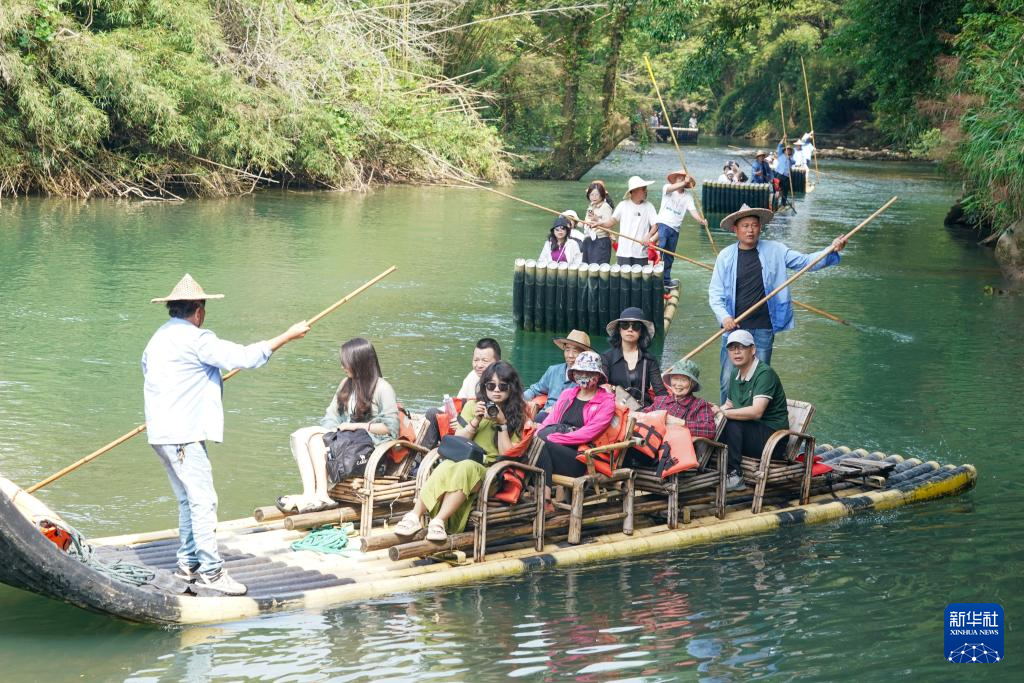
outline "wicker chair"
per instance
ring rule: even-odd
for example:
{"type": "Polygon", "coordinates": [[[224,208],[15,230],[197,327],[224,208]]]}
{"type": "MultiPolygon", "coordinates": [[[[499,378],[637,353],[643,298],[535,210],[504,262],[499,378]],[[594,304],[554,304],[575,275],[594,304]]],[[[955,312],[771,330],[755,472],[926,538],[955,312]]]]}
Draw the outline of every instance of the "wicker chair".
{"type": "Polygon", "coordinates": [[[789,429],[777,430],[768,440],[759,459],[742,457],[742,473],[744,480],[755,487],[751,513],[756,514],[761,512],[766,489],[769,484],[780,487],[791,486],[795,481],[800,483],[800,504],[806,504],[809,499],[815,446],[815,438],[807,433],[815,411],[813,404],[795,400],[788,400],[789,429]],[[776,446],[784,439],[788,439],[783,458],[773,461],[771,457],[776,446]],[[804,453],[801,463],[797,458],[804,453]]]}
{"type": "MultiPolygon", "coordinates": [[[[664,479],[657,474],[653,468],[636,468],[635,483],[636,490],[667,497],[667,525],[670,530],[678,527],[680,497],[689,494],[713,490],[715,494],[714,503],[715,515],[721,520],[725,515],[725,490],[727,450],[725,445],[718,441],[696,436],[693,440],[698,462],[697,467],[674,474],[664,479]],[[713,470],[709,466],[713,460],[717,462],[713,470]]],[[[720,413],[715,416],[716,439],[720,438],[726,420],[720,413]]],[[[678,419],[668,416],[669,421],[678,419]]]]}

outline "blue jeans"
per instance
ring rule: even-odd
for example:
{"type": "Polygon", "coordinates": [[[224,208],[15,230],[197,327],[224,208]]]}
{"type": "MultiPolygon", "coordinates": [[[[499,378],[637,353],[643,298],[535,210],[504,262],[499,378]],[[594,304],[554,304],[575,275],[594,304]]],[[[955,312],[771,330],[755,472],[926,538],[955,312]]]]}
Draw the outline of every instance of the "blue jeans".
{"type": "MultiPolygon", "coordinates": [[[[679,236],[679,230],[671,227],[662,223],[658,223],[659,248],[675,252],[679,236]]],[[[664,268],[664,274],[663,278],[665,287],[669,285],[671,281],[671,269],[674,262],[674,258],[671,254],[662,253],[664,268]]]]}
{"type": "Polygon", "coordinates": [[[224,563],[218,552],[216,534],[218,498],[213,483],[211,465],[207,456],[205,442],[194,442],[186,444],[151,444],[167,471],[171,486],[179,505],[179,535],[181,543],[177,555],[179,565],[193,566],[198,564],[200,572],[205,574],[218,572],[224,563]]]}
{"type": "MultiPolygon", "coordinates": [[[[753,329],[748,331],[754,337],[756,351],[755,355],[759,361],[770,365],[773,350],[774,334],[773,329],[753,329]]],[[[727,339],[729,332],[723,334],[720,355],[721,371],[720,380],[721,400],[723,404],[728,397],[728,392],[730,377],[736,370],[728,356],[727,347],[727,339]]]]}

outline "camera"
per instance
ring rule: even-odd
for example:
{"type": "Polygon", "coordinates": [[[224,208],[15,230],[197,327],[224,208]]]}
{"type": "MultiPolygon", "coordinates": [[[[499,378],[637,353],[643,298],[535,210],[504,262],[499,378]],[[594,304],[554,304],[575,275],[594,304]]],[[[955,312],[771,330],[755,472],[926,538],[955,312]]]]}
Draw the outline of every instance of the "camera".
{"type": "Polygon", "coordinates": [[[492,419],[498,416],[499,410],[498,406],[493,402],[488,400],[484,400],[483,403],[487,417],[492,419]]]}

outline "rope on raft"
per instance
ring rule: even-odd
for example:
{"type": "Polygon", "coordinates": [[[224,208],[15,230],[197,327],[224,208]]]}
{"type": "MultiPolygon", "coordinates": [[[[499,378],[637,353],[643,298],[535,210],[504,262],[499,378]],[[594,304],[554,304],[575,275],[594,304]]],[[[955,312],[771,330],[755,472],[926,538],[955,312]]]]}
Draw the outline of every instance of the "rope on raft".
{"type": "Polygon", "coordinates": [[[95,571],[119,582],[135,586],[140,586],[151,582],[156,574],[148,568],[119,560],[109,563],[103,561],[95,557],[93,548],[76,529],[65,523],[60,524],[71,535],[71,543],[67,549],[68,554],[77,559],[95,571]]]}
{"type": "Polygon", "coordinates": [[[316,528],[304,537],[292,543],[290,547],[294,551],[306,550],[326,554],[343,554],[348,550],[353,550],[348,547],[350,533],[354,533],[354,524],[350,522],[337,526],[329,525],[316,528]]]}

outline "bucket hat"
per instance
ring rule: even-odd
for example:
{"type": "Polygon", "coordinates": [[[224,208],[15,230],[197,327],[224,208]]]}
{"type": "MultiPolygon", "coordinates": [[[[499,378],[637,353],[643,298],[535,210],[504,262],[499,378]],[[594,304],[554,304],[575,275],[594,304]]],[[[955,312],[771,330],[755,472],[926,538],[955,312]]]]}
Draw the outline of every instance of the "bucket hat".
{"type": "Polygon", "coordinates": [[[762,228],[772,220],[774,214],[771,210],[762,208],[752,208],[744,203],[739,210],[726,216],[720,223],[720,227],[724,230],[731,231],[734,229],[736,221],[747,216],[755,216],[759,218],[761,223],[762,228]]]}
{"type": "Polygon", "coordinates": [[[560,227],[568,229],[571,228],[571,221],[566,217],[562,215],[556,217],[552,225],[552,230],[560,227]]]}
{"type": "Polygon", "coordinates": [[[797,146],[802,146],[803,144],[803,140],[801,139],[796,139],[793,144],[797,146]]]}
{"type": "Polygon", "coordinates": [[[599,373],[606,383],[608,380],[601,357],[596,351],[585,351],[580,353],[569,372],[570,376],[577,371],[599,373]]]}
{"type": "Polygon", "coordinates": [[[609,336],[613,334],[619,323],[627,321],[642,322],[645,326],[651,339],[655,337],[655,328],[654,323],[648,320],[646,313],[639,307],[628,307],[622,311],[618,318],[609,322],[606,326],[606,331],[609,336]]]}
{"type": "Polygon", "coordinates": [[[224,294],[209,294],[205,293],[202,287],[194,280],[190,274],[186,273],[182,279],[178,282],[167,296],[155,298],[151,299],[151,303],[156,303],[172,301],[183,301],[187,300],[191,301],[200,300],[219,299],[224,298],[224,294]]]}
{"type": "Polygon", "coordinates": [[[577,213],[573,209],[569,209],[561,212],[561,216],[566,218],[574,222],[578,222],[581,220],[577,213]]]}
{"type": "Polygon", "coordinates": [[[738,329],[731,332],[728,336],[726,344],[727,348],[730,344],[737,343],[748,347],[756,345],[752,335],[749,331],[742,329],[738,329]]]}
{"type": "Polygon", "coordinates": [[[681,179],[685,181],[685,188],[693,188],[696,184],[696,180],[683,169],[679,169],[671,172],[666,177],[668,183],[673,184],[677,182],[681,179]]]}
{"type": "Polygon", "coordinates": [[[583,351],[593,351],[590,338],[588,334],[579,330],[573,329],[566,337],[556,338],[553,341],[556,346],[565,351],[565,347],[571,345],[578,347],[583,351]]]}
{"type": "Polygon", "coordinates": [[[697,363],[692,360],[686,359],[681,359],[673,364],[668,370],[663,373],[662,378],[664,384],[668,385],[672,375],[682,375],[688,377],[692,383],[691,393],[695,393],[699,391],[701,386],[699,380],[700,369],[697,363]]]}
{"type": "Polygon", "coordinates": [[[639,176],[631,176],[627,185],[627,190],[622,199],[628,199],[631,192],[636,189],[645,188],[653,184],[655,181],[648,181],[643,179],[639,176]]]}

